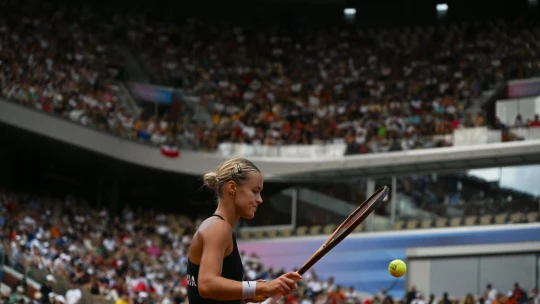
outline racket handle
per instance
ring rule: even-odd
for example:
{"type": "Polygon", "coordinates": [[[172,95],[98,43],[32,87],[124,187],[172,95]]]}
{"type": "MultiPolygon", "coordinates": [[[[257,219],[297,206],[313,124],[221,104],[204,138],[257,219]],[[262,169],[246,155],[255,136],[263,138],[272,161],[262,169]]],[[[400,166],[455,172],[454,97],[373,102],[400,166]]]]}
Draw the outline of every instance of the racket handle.
{"type": "Polygon", "coordinates": [[[284,297],[281,295],[274,295],[274,296],[267,299],[260,304],[273,304],[277,302],[281,297],[284,297]]]}
{"type": "MultiPolygon", "coordinates": [[[[272,304],[276,303],[279,299],[283,297],[282,295],[278,294],[267,299],[261,303],[259,304],[272,304]]],[[[297,281],[297,280],[294,280],[296,285],[297,281]]]]}

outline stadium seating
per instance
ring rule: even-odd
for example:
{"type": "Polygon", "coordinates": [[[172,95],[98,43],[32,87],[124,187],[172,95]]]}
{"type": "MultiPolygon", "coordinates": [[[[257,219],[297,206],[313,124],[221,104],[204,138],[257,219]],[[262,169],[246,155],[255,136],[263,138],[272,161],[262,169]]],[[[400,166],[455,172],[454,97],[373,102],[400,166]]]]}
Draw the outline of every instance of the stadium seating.
{"type": "Polygon", "coordinates": [[[339,143],[347,144],[347,154],[394,151],[452,145],[445,136],[457,128],[486,125],[482,114],[466,112],[467,106],[485,90],[505,79],[530,77],[538,72],[539,43],[534,39],[540,34],[538,23],[492,21],[400,29],[357,29],[337,25],[328,31],[317,26],[284,28],[282,32],[271,32],[264,28],[228,27],[216,22],[188,20],[174,24],[155,22],[148,18],[117,15],[98,30],[92,26],[99,12],[85,9],[84,18],[74,21],[70,8],[57,9],[31,2],[29,9],[10,14],[2,25],[0,67],[1,95],[31,107],[131,139],[155,144],[176,143],[180,138],[191,140],[194,148],[213,152],[223,142],[273,145],[339,143]],[[159,118],[148,112],[138,116],[122,107],[112,83],[123,79],[123,58],[115,46],[122,41],[114,37],[122,31],[133,53],[155,84],[170,85],[198,97],[212,115],[211,121],[195,125],[185,119],[171,123],[166,115],[159,118]],[[513,32],[512,48],[526,51],[499,50],[499,45],[509,45],[509,32],[513,32]],[[25,20],[23,29],[16,28],[17,20],[25,20]],[[13,41],[23,42],[15,50],[13,41]],[[69,44],[75,47],[61,48],[69,44]]]}
{"type": "MultiPolygon", "coordinates": [[[[75,280],[84,297],[82,303],[108,303],[121,297],[141,301],[149,296],[157,302],[167,298],[175,303],[182,303],[186,295],[186,282],[184,277],[186,269],[186,255],[192,232],[201,219],[192,222],[188,217],[162,214],[141,214],[125,207],[120,217],[114,219],[106,209],[94,210],[72,196],[67,196],[64,200],[46,198],[0,190],[0,205],[7,228],[1,250],[5,255],[9,274],[18,271],[28,274],[29,278],[41,284],[53,279],[53,292],[47,296],[62,301],[66,292],[70,288],[70,280],[75,280]],[[145,260],[150,262],[142,273],[137,273],[145,260]]],[[[476,216],[449,219],[397,221],[395,229],[410,229],[429,228],[436,222],[442,226],[451,225],[475,225],[481,223],[476,216]]],[[[271,279],[283,272],[264,267],[255,255],[242,252],[242,258],[250,279],[271,279]]],[[[322,296],[332,298],[336,290],[353,303],[360,303],[368,299],[376,300],[386,297],[382,294],[368,295],[323,281],[322,296]]],[[[320,297],[317,292],[311,291],[316,275],[306,275],[300,283],[298,292],[293,293],[292,298],[320,297]]],[[[298,227],[294,235],[328,233],[335,229],[335,224],[326,226],[298,227]]],[[[243,238],[288,236],[292,231],[274,231],[265,233],[259,231],[253,235],[242,233],[243,238]]],[[[521,221],[523,213],[499,215],[499,221],[521,221]]],[[[531,212],[526,215],[530,223],[539,220],[538,212],[531,212]]],[[[483,223],[488,225],[491,217],[483,216],[483,223]]],[[[37,292],[29,297],[44,296],[37,292]]],[[[10,286],[13,293],[16,298],[15,286],[10,286]]],[[[364,227],[359,227],[354,232],[361,232],[364,227]]],[[[391,299],[391,303],[400,303],[395,299],[391,299]]]]}
{"type": "MultiPolygon", "coordinates": [[[[474,216],[456,217],[449,218],[445,217],[434,219],[420,219],[397,220],[391,229],[398,230],[405,230],[422,229],[455,227],[468,226],[491,225],[534,223],[540,222],[539,212],[530,212],[525,215],[521,212],[517,212],[512,214],[507,213],[495,215],[474,216]]],[[[307,226],[300,226],[295,229],[293,234],[291,229],[285,230],[267,230],[263,232],[259,230],[256,233],[248,231],[242,231],[241,238],[246,239],[283,237],[300,236],[323,234],[330,234],[335,230],[336,225],[330,224],[323,227],[317,225],[309,227],[307,226]]],[[[352,233],[360,233],[365,231],[365,226],[361,223],[352,233]]]]}
{"type": "Polygon", "coordinates": [[[99,29],[94,26],[92,13],[88,11],[74,13],[72,9],[66,7],[58,9],[49,7],[45,4],[25,6],[20,3],[11,3],[12,7],[2,7],[10,12],[0,24],[0,94],[8,99],[17,101],[27,106],[77,122],[86,126],[108,131],[120,135],[125,135],[127,122],[132,119],[120,105],[117,99],[112,81],[119,76],[123,68],[123,59],[114,48],[112,36],[104,29],[99,29]],[[80,15],[77,20],[71,18],[80,15]]]}
{"type": "MultiPolygon", "coordinates": [[[[0,206],[8,232],[4,237],[0,253],[4,255],[10,276],[18,271],[42,286],[47,282],[52,282],[52,292],[44,294],[45,290],[32,284],[35,294],[22,291],[21,296],[25,294],[30,298],[43,297],[64,301],[68,290],[74,289],[69,282],[75,282],[83,297],[81,303],[108,303],[122,298],[142,301],[150,296],[154,301],[168,300],[182,304],[186,296],[186,256],[192,231],[201,220],[192,221],[183,216],[137,213],[128,208],[124,208],[120,217],[115,218],[108,213],[107,209],[95,210],[72,196],[67,196],[64,200],[52,198],[38,197],[28,194],[12,192],[0,189],[0,206]]],[[[281,273],[262,266],[255,255],[247,255],[242,251],[242,257],[248,276],[255,276],[250,279],[271,279],[281,273]]],[[[302,297],[312,279],[300,282],[300,293],[293,295],[302,297]]],[[[7,287],[14,291],[12,297],[20,296],[14,290],[25,289],[17,283],[7,287]]],[[[318,234],[319,228],[310,230],[318,234]]],[[[255,233],[258,238],[263,236],[259,233],[255,233]]]]}
{"type": "MultiPolygon", "coordinates": [[[[467,116],[463,114],[468,104],[484,90],[508,77],[527,77],[535,74],[538,61],[538,44],[530,34],[539,32],[538,24],[495,22],[483,22],[421,27],[413,29],[354,30],[345,26],[336,26],[328,31],[315,26],[283,28],[283,33],[269,33],[257,28],[228,27],[217,23],[207,23],[197,20],[172,24],[147,21],[143,24],[133,23],[130,28],[132,48],[158,83],[182,87],[203,99],[212,115],[218,142],[233,142],[271,144],[304,144],[324,142],[346,142],[349,146],[348,153],[378,152],[431,147],[449,144],[433,136],[451,133],[457,126],[468,127],[485,125],[482,115],[467,116]],[[516,48],[531,49],[531,53],[525,55],[510,51],[501,56],[497,46],[505,45],[509,31],[516,33],[516,48]],[[201,36],[206,38],[205,42],[187,45],[184,41],[202,41],[201,36]],[[177,40],[174,34],[182,31],[182,38],[177,40]],[[149,31],[144,32],[140,29],[150,27],[149,31]],[[448,37],[459,37],[455,42],[448,37]],[[459,62],[449,58],[461,58],[459,62]],[[317,37],[317,43],[310,37],[317,37]],[[163,48],[168,54],[163,56],[163,48]]],[[[197,139],[200,146],[209,145],[209,139],[202,137],[197,139]]]]}
{"type": "MultiPolygon", "coordinates": [[[[368,29],[342,25],[326,28],[315,26],[285,26],[279,31],[261,27],[231,27],[215,21],[185,20],[175,24],[153,20],[150,16],[101,15],[98,8],[59,7],[49,4],[26,0],[1,3],[0,30],[0,98],[127,139],[154,144],[177,144],[186,139],[194,149],[215,153],[220,143],[250,144],[274,146],[287,145],[346,144],[346,154],[377,153],[448,146],[453,144],[448,135],[461,128],[486,127],[486,116],[469,108],[484,92],[506,80],[536,76],[540,70],[540,27],[537,21],[485,21],[410,28],[368,29]],[[122,101],[120,86],[126,79],[125,56],[120,46],[136,59],[152,83],[181,89],[184,95],[198,98],[211,120],[194,121],[183,113],[176,121],[166,113],[157,118],[153,112],[136,113],[122,101]]],[[[186,299],[186,260],[191,239],[202,218],[160,213],[137,213],[126,207],[117,218],[105,208],[96,211],[83,201],[70,196],[60,199],[0,190],[1,253],[10,272],[40,283],[54,282],[52,293],[40,297],[53,297],[61,303],[68,289],[81,289],[84,303],[109,303],[123,298],[142,303],[151,297],[155,303],[183,303],[186,299]]],[[[460,190],[447,186],[457,180],[456,175],[436,178],[429,176],[399,176],[397,183],[399,196],[423,215],[398,214],[394,223],[384,214],[388,230],[440,229],[444,228],[539,223],[538,197],[506,189],[496,189],[486,182],[459,177],[460,190]]],[[[322,281],[313,273],[306,276],[287,303],[364,303],[394,302],[384,294],[365,295],[322,281]],[[314,291],[313,284],[323,285],[321,292],[314,291]]],[[[338,225],[320,221],[305,222],[295,228],[241,231],[239,237],[244,240],[251,239],[312,236],[332,233],[338,225]]],[[[263,265],[255,255],[241,254],[249,279],[271,279],[281,273],[263,265]]],[[[501,136],[507,140],[520,140],[520,135],[540,126],[537,120],[512,133],[501,136]]],[[[349,195],[343,185],[329,186],[321,191],[338,198],[349,195]]],[[[20,290],[29,287],[22,281],[11,286],[13,300],[21,298],[20,290]]],[[[362,223],[353,233],[366,233],[374,229],[362,223]]],[[[4,291],[0,290],[0,302],[7,301],[4,291]]],[[[487,126],[506,130],[506,126],[487,126]]],[[[480,304],[484,296],[475,295],[480,304]]]]}

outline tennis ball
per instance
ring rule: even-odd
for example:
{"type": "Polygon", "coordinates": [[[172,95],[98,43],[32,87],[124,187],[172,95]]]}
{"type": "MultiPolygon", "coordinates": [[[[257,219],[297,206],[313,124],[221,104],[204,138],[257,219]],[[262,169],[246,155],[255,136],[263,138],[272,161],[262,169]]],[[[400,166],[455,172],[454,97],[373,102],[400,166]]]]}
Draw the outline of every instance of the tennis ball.
{"type": "Polygon", "coordinates": [[[404,275],[407,269],[407,267],[405,263],[401,260],[396,259],[396,260],[391,261],[388,267],[388,270],[390,274],[394,277],[400,277],[404,275]]]}

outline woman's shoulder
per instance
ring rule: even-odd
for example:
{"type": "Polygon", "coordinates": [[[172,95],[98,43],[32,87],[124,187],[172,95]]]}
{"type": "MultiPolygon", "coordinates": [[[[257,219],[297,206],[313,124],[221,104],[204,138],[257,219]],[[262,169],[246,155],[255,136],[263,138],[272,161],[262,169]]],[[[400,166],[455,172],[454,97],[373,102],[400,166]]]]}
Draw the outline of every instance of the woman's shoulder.
{"type": "Polygon", "coordinates": [[[213,236],[232,236],[233,231],[231,226],[226,222],[216,217],[210,217],[202,222],[195,233],[203,237],[212,235],[213,236]]]}

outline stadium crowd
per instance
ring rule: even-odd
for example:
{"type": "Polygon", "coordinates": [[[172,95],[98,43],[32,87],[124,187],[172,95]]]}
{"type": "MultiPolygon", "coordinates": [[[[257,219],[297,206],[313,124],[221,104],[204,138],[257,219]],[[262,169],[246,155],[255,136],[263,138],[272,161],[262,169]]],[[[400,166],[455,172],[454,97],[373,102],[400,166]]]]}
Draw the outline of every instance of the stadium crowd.
{"type": "Polygon", "coordinates": [[[0,19],[0,93],[8,99],[16,100],[25,105],[46,112],[51,113],[87,126],[115,132],[122,130],[118,125],[125,125],[132,119],[119,104],[111,85],[113,80],[121,73],[123,60],[115,50],[113,41],[106,31],[95,24],[91,10],[75,10],[65,7],[52,9],[45,4],[26,7],[22,5],[13,4],[0,19]]]}
{"type": "Polygon", "coordinates": [[[518,282],[516,282],[513,288],[504,293],[498,290],[490,283],[487,284],[485,289],[483,295],[475,297],[472,293],[467,294],[460,300],[456,301],[456,298],[449,296],[449,294],[445,292],[441,297],[436,297],[435,295],[431,294],[427,300],[421,292],[416,290],[416,286],[412,286],[403,299],[404,304],[452,304],[456,302],[466,304],[538,304],[540,301],[540,295],[537,288],[533,288],[530,293],[529,293],[521,288],[518,282]]]}
{"type": "MultiPolygon", "coordinates": [[[[192,220],[188,217],[167,215],[157,212],[137,212],[126,206],[119,217],[111,215],[106,208],[96,210],[89,208],[87,203],[72,196],[59,200],[0,190],[0,235],[7,264],[30,278],[41,281],[41,289],[33,295],[34,303],[138,303],[186,303],[186,278],[187,252],[193,232],[203,219],[192,220]],[[58,284],[62,279],[67,282],[62,288],[58,284]]],[[[307,273],[299,284],[299,288],[281,304],[382,304],[395,303],[385,290],[372,296],[356,291],[352,287],[338,286],[332,278],[318,278],[315,270],[307,273]]],[[[273,279],[286,271],[282,269],[273,269],[262,265],[256,254],[241,252],[246,279],[273,279]]],[[[470,301],[469,294],[463,303],[460,298],[444,298],[438,303],[445,304],[517,304],[526,302],[507,302],[513,297],[522,298],[515,293],[495,294],[497,301],[491,299],[493,291],[470,301]]],[[[13,286],[13,294],[3,292],[1,296],[4,303],[25,303],[25,284],[13,286]]],[[[405,304],[427,304],[421,293],[413,293],[409,292],[400,303],[405,304]]],[[[533,291],[531,304],[539,304],[540,297],[533,291]]]]}
{"type": "MultiPolygon", "coordinates": [[[[0,95],[29,107],[124,137],[157,145],[187,139],[198,150],[215,151],[219,143],[226,142],[272,145],[346,143],[350,154],[406,150],[450,145],[447,135],[457,128],[487,125],[482,113],[466,114],[467,107],[486,90],[507,79],[534,76],[540,69],[540,25],[523,20],[479,22],[396,29],[364,29],[341,26],[322,28],[316,26],[250,27],[190,20],[174,24],[151,19],[147,16],[117,15],[110,19],[87,7],[83,9],[24,0],[4,4],[0,17],[0,95]],[[123,80],[124,59],[115,46],[125,41],[153,83],[180,88],[197,97],[212,115],[211,125],[195,122],[184,116],[175,121],[169,116],[154,117],[150,112],[136,116],[123,106],[113,83],[123,80]]],[[[106,209],[94,210],[83,200],[69,196],[61,201],[0,190],[0,236],[7,263],[21,273],[37,276],[43,287],[31,299],[37,303],[77,303],[88,296],[118,303],[186,303],[186,255],[193,233],[202,220],[154,212],[138,213],[126,206],[118,217],[106,209]],[[69,286],[58,287],[61,280],[66,280],[69,286]]],[[[299,289],[286,300],[287,304],[387,304],[393,302],[386,291],[367,297],[350,288],[335,285],[333,278],[319,279],[314,271],[304,276],[299,289]]],[[[465,299],[433,296],[428,300],[414,289],[403,298],[403,304],[463,303],[468,304],[540,304],[537,291],[525,292],[517,285],[511,292],[500,293],[490,287],[480,296],[467,295],[465,299]]],[[[437,188],[433,179],[420,178],[416,180],[399,180],[399,186],[424,207],[446,194],[450,205],[455,201],[452,190],[437,188]]],[[[272,279],[285,271],[264,267],[255,254],[241,253],[247,279],[272,279]]],[[[0,293],[0,303],[24,303],[25,284],[13,287],[13,294],[0,293]]],[[[491,204],[494,213],[503,208],[505,197],[480,197],[491,204]]],[[[538,115],[532,122],[516,117],[515,127],[540,127],[538,115]]],[[[472,190],[464,189],[465,199],[480,200],[472,190]]],[[[497,121],[491,128],[504,129],[509,127],[497,121]]],[[[475,209],[470,214],[485,213],[475,209]]]]}
{"type": "Polygon", "coordinates": [[[404,150],[451,145],[447,136],[457,127],[485,126],[486,122],[482,113],[464,114],[467,106],[484,91],[504,79],[530,77],[539,71],[540,25],[523,20],[480,22],[396,29],[364,29],[341,26],[330,28],[292,26],[244,27],[189,19],[177,24],[154,20],[147,16],[117,15],[110,19],[88,8],[74,14],[71,7],[58,8],[30,1],[23,1],[29,5],[13,4],[8,14],[0,18],[0,92],[7,98],[85,125],[109,131],[121,136],[158,145],[187,139],[195,149],[213,151],[223,142],[262,144],[266,145],[346,143],[350,154],[404,150]],[[137,117],[122,107],[111,85],[115,80],[122,81],[123,59],[115,45],[124,41],[128,44],[154,83],[178,87],[198,97],[213,115],[211,124],[155,116],[146,112],[137,117]],[[125,39],[116,39],[121,31],[125,39]]]}
{"type": "Polygon", "coordinates": [[[359,153],[414,149],[449,144],[442,135],[451,134],[456,127],[485,126],[483,114],[463,115],[466,106],[484,90],[509,77],[527,77],[539,71],[538,51],[540,46],[534,37],[540,33],[539,24],[496,22],[483,22],[401,29],[355,29],[343,26],[324,28],[301,26],[261,28],[207,23],[197,20],[189,20],[182,24],[172,24],[144,18],[131,17],[121,23],[127,25],[133,50],[156,82],[185,88],[201,98],[213,115],[214,128],[204,126],[195,139],[200,147],[207,147],[211,141],[276,145],[280,144],[349,143],[349,153],[359,153]]]}

